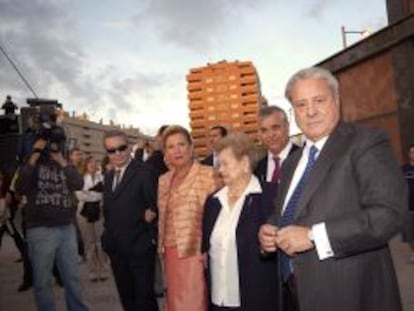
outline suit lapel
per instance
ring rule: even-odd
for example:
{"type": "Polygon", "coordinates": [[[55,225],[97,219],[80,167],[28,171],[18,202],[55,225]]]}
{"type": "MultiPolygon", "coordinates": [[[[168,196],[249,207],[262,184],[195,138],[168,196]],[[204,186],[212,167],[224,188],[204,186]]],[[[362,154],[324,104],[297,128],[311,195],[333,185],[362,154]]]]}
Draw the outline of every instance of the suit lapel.
{"type": "Polygon", "coordinates": [[[105,191],[103,192],[109,195],[112,195],[113,193],[113,184],[114,174],[114,170],[111,170],[104,175],[106,175],[104,181],[104,185],[105,191]]]}
{"type": "Polygon", "coordinates": [[[183,195],[187,194],[184,192],[188,192],[188,190],[193,188],[192,186],[194,183],[194,181],[198,174],[200,168],[200,164],[199,163],[194,161],[194,162],[191,167],[189,172],[182,182],[181,183],[177,188],[176,190],[178,193],[182,193],[183,195]]]}
{"type": "Polygon", "coordinates": [[[265,183],[267,182],[267,178],[268,162],[268,155],[266,155],[264,159],[263,159],[261,163],[261,167],[259,169],[259,175],[258,177],[260,182],[264,184],[265,183]]]}
{"type": "Polygon", "coordinates": [[[283,182],[280,183],[278,187],[278,193],[276,199],[276,211],[278,216],[280,216],[284,202],[296,168],[301,157],[303,152],[303,147],[300,152],[295,153],[290,156],[290,160],[283,165],[282,172],[283,176],[282,178],[283,182]]]}
{"type": "MultiPolygon", "coordinates": [[[[114,196],[118,196],[120,192],[124,189],[126,184],[128,184],[132,177],[137,176],[135,175],[136,171],[137,163],[133,160],[132,160],[127,167],[124,173],[120,182],[117,186],[113,191],[114,196]]],[[[112,182],[113,180],[113,174],[112,176],[112,182]]]]}
{"type": "Polygon", "coordinates": [[[292,144],[291,148],[289,152],[289,156],[295,151],[301,148],[297,145],[296,144],[292,144]]]}
{"type": "Polygon", "coordinates": [[[248,217],[250,215],[249,210],[251,207],[255,193],[249,193],[245,198],[245,202],[244,200],[242,208],[236,229],[237,232],[237,228],[241,226],[241,225],[248,217]]]}
{"type": "Polygon", "coordinates": [[[221,206],[220,202],[218,198],[212,198],[212,203],[214,203],[210,205],[205,212],[207,217],[207,221],[206,224],[207,226],[206,231],[208,235],[207,244],[209,244],[210,238],[215,224],[218,216],[221,210],[221,206]]]}
{"type": "Polygon", "coordinates": [[[322,182],[330,168],[338,158],[338,157],[345,152],[348,147],[346,134],[342,131],[345,126],[339,125],[335,131],[331,135],[328,139],[325,145],[321,151],[315,164],[306,182],[306,184],[298,203],[294,218],[296,219],[299,214],[303,211],[315,192],[322,183],[322,182]]]}

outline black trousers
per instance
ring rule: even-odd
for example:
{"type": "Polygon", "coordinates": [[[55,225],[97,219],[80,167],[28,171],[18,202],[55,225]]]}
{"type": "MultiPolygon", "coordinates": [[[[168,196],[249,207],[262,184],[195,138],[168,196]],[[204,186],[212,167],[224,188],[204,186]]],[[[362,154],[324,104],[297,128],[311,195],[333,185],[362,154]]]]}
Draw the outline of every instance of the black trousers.
{"type": "Polygon", "coordinates": [[[297,291],[296,279],[293,274],[287,281],[288,282],[283,283],[282,290],[283,307],[283,311],[300,311],[298,298],[297,291]]]}
{"type": "Polygon", "coordinates": [[[154,291],[154,281],[156,246],[150,248],[148,252],[139,256],[130,255],[120,253],[109,255],[111,262],[111,266],[117,288],[124,311],[134,311],[138,310],[147,311],[158,311],[158,306],[154,291]]]}

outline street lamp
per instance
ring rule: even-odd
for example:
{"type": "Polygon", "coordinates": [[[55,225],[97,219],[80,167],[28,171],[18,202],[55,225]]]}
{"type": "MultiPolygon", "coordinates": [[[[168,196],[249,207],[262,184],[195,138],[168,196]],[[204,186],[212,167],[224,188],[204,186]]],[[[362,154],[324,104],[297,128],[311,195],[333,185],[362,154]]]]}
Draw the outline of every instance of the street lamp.
{"type": "Polygon", "coordinates": [[[371,34],[371,32],[369,29],[365,29],[360,31],[350,30],[352,31],[346,30],[345,31],[345,26],[341,26],[341,32],[342,38],[343,48],[346,48],[347,46],[346,35],[349,34],[360,34],[362,38],[365,38],[371,34]]]}

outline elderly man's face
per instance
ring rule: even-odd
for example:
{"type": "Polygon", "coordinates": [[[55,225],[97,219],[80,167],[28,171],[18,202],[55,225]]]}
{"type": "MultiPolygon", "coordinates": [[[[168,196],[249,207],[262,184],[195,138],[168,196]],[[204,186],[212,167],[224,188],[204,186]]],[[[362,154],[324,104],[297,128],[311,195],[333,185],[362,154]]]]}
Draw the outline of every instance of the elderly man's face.
{"type": "Polygon", "coordinates": [[[325,80],[321,79],[308,79],[304,80],[300,80],[295,83],[291,91],[290,98],[294,110],[296,122],[307,138],[313,141],[316,141],[328,135],[333,131],[339,120],[340,115],[339,100],[335,99],[325,80]]]}

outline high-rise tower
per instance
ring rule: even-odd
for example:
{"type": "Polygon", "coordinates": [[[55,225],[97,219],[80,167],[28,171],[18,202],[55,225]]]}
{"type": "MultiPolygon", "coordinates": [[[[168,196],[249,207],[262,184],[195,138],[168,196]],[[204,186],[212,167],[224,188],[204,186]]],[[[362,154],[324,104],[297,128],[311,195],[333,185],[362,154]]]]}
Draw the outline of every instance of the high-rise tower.
{"type": "Polygon", "coordinates": [[[231,131],[242,131],[250,135],[253,139],[257,139],[257,113],[261,98],[260,83],[258,75],[255,68],[252,63],[248,61],[242,62],[237,61],[233,62],[222,61],[214,64],[208,64],[204,67],[192,68],[187,76],[190,114],[192,134],[197,155],[203,157],[208,153],[208,135],[210,128],[216,125],[220,125],[224,126],[231,131]]]}

